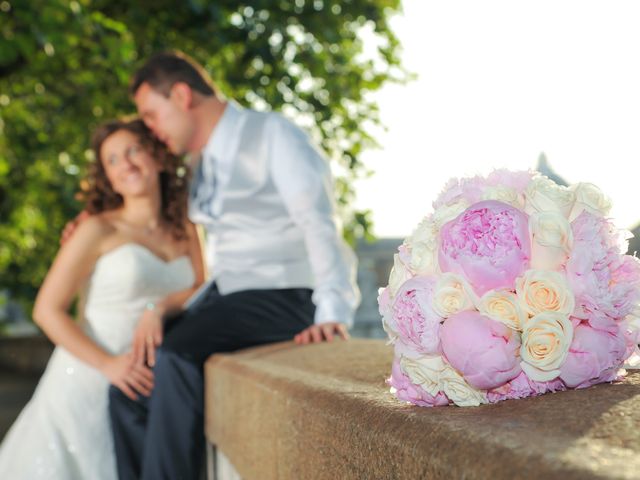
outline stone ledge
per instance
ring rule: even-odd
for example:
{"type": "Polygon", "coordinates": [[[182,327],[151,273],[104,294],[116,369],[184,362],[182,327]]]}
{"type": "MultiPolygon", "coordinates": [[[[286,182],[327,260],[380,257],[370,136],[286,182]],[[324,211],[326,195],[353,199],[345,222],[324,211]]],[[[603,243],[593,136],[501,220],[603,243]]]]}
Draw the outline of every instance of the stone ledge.
{"type": "Polygon", "coordinates": [[[503,479],[533,478],[592,479],[640,478],[640,372],[633,372],[620,383],[471,408],[448,407],[422,408],[399,403],[388,391],[385,380],[390,371],[392,351],[382,340],[352,340],[300,347],[289,342],[211,357],[205,365],[206,389],[206,438],[227,456],[244,479],[428,478],[503,479]]]}

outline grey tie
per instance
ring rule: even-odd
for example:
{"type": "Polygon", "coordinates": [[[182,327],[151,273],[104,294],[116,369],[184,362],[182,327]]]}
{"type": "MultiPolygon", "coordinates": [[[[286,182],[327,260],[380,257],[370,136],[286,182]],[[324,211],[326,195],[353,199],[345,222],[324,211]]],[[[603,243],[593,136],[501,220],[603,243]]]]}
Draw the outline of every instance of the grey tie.
{"type": "Polygon", "coordinates": [[[196,165],[191,192],[191,200],[190,213],[193,220],[199,223],[208,223],[217,217],[213,207],[216,191],[215,159],[211,157],[201,156],[196,165]]]}

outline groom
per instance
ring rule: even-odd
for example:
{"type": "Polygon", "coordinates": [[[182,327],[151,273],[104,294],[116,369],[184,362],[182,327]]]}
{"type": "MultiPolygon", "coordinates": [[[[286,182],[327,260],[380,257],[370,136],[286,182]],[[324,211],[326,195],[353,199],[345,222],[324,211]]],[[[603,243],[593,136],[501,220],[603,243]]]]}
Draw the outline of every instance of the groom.
{"type": "Polygon", "coordinates": [[[207,233],[206,250],[212,283],[167,331],[154,368],[155,386],[151,397],[133,401],[113,386],[110,392],[110,407],[120,479],[197,479],[204,449],[203,420],[203,363],[211,354],[294,338],[298,344],[330,340],[336,335],[347,339],[346,327],[360,298],[354,282],[354,260],[352,252],[344,245],[336,224],[329,167],[323,157],[311,144],[303,132],[279,114],[252,112],[220,97],[202,67],[181,53],[161,53],[151,58],[132,78],[131,92],[144,123],[176,154],[189,154],[194,159],[189,214],[193,222],[203,225],[207,233]]]}

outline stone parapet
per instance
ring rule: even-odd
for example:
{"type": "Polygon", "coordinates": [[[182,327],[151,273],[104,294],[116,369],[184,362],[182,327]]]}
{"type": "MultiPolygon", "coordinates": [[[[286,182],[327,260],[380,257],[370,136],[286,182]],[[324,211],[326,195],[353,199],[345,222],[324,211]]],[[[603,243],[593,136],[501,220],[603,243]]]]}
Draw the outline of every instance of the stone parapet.
{"type": "Polygon", "coordinates": [[[623,382],[476,407],[453,407],[422,408],[398,402],[388,391],[385,380],[390,371],[393,350],[382,341],[357,339],[301,347],[289,342],[210,357],[205,366],[206,388],[206,436],[230,461],[243,479],[452,479],[593,479],[640,478],[640,372],[632,372],[623,382]]]}

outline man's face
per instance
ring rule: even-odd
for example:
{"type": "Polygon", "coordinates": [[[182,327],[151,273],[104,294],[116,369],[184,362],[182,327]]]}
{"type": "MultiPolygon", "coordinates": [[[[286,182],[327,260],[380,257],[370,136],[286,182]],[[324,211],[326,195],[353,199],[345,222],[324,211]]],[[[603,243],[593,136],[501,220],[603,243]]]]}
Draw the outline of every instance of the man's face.
{"type": "Polygon", "coordinates": [[[188,105],[174,94],[175,84],[168,97],[153,89],[146,81],[139,87],[134,96],[134,100],[141,118],[152,131],[169,149],[173,154],[182,155],[187,153],[194,134],[194,120],[188,105]]]}

